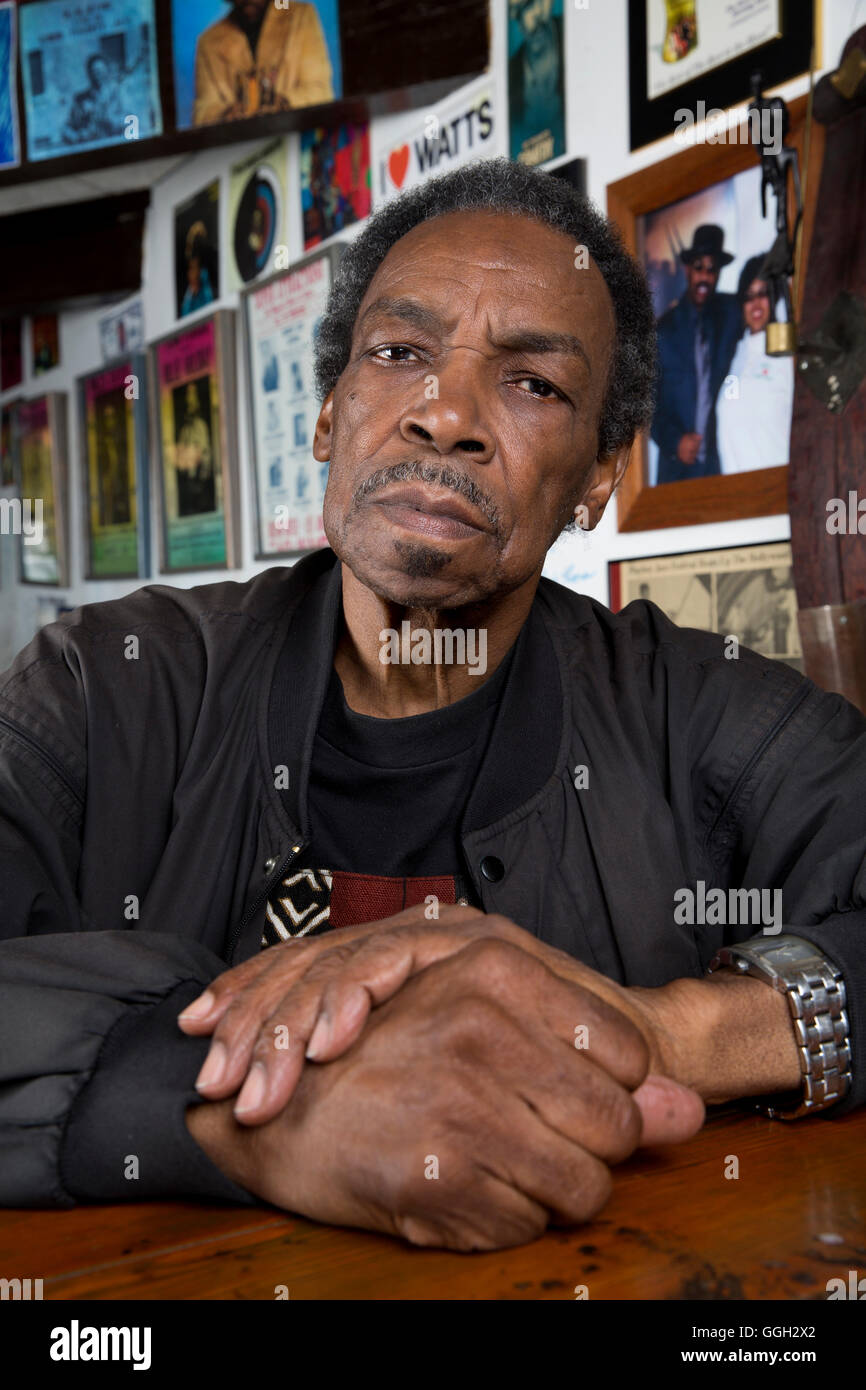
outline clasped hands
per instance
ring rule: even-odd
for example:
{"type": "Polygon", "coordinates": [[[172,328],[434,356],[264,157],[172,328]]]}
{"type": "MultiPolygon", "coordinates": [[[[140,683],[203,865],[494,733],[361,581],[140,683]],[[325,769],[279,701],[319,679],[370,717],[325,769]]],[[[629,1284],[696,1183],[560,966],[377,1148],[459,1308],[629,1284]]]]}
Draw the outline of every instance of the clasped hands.
{"type": "Polygon", "coordinates": [[[489,1249],[533,1239],[551,1220],[568,1223],[588,1219],[605,1203],[612,1184],[608,1168],[641,1146],[689,1138],[704,1121],[701,1097],[672,1079],[662,990],[625,989],[534,937],[506,918],[463,906],[443,906],[433,922],[420,904],[383,921],[275,945],[218,977],[178,1019],[185,1033],[213,1037],[196,1085],[203,1098],[223,1104],[222,1136],[208,1129],[207,1106],[194,1107],[192,1132],[226,1171],[268,1201],[315,1218],[398,1233],[415,1243],[489,1249]],[[430,1182],[430,1156],[437,1157],[438,1178],[430,1182]]]}

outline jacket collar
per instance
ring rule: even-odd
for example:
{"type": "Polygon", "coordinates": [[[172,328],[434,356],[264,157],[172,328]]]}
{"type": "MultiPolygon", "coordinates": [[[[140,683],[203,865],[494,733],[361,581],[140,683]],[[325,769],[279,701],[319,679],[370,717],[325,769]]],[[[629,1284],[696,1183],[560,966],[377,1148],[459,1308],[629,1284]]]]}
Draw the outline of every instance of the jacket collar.
{"type": "MultiPolygon", "coordinates": [[[[491,738],[461,824],[464,833],[482,829],[522,806],[549,780],[559,753],[563,728],[563,697],[559,660],[536,597],[518,637],[491,738]]],[[[333,664],[342,613],[342,565],[329,547],[296,563],[297,578],[310,584],[295,610],[276,664],[270,692],[268,727],[270,766],[286,764],[289,770],[288,807],[291,818],[305,840],[310,834],[307,800],[313,744],[333,664]]]]}

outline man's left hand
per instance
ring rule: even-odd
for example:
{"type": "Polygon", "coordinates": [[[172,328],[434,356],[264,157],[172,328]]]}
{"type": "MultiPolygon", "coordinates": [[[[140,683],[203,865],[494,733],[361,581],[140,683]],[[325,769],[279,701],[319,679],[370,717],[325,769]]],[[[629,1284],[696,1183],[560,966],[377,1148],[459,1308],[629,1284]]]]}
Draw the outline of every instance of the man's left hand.
{"type": "Polygon", "coordinates": [[[661,991],[627,989],[535,937],[505,917],[464,906],[443,905],[438,920],[429,921],[421,904],[382,921],[340,930],[315,939],[289,941],[270,948],[218,977],[179,1017],[180,1028],[193,1035],[213,1034],[212,1046],[195,1085],[208,1100],[223,1100],[243,1086],[234,1113],[242,1124],[262,1124],[275,1118],[291,1097],[307,1059],[328,1062],[345,1053],[360,1034],[371,1009],[390,999],[413,974],[483,938],[505,940],[543,961],[554,973],[595,993],[635,1023],[648,1043],[651,1075],[671,1075],[660,1018],[654,999],[661,991]]]}

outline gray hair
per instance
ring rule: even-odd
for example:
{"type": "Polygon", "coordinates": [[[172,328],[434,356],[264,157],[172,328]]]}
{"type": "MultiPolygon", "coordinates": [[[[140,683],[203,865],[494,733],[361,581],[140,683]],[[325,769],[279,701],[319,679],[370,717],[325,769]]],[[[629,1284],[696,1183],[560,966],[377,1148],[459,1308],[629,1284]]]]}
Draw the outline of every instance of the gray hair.
{"type": "Polygon", "coordinates": [[[530,217],[571,237],[576,246],[584,247],[602,274],[612,300],[616,325],[615,344],[598,428],[600,455],[609,455],[629,444],[652,419],[657,365],[656,327],[651,298],[643,271],[622,244],[619,230],[565,180],[502,157],[468,164],[409,189],[375,213],[343,254],[318,332],[316,347],[316,386],[323,400],[334,388],[350,357],[352,334],[358,310],[375,273],[394,243],[423,221],[454,212],[489,210],[530,217]]]}

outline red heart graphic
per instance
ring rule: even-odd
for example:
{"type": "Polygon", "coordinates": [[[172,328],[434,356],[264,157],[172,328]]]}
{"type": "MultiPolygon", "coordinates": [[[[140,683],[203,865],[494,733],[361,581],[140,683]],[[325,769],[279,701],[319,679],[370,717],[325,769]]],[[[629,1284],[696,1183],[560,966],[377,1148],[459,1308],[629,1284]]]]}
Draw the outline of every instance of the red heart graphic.
{"type": "Polygon", "coordinates": [[[410,152],[408,143],[390,152],[388,159],[388,168],[391,179],[396,186],[400,188],[405,178],[408,167],[410,152]]]}

